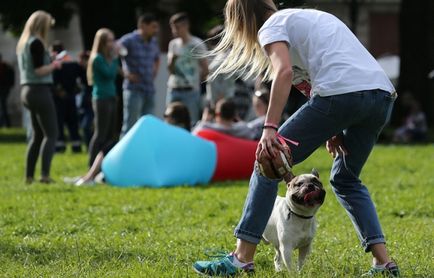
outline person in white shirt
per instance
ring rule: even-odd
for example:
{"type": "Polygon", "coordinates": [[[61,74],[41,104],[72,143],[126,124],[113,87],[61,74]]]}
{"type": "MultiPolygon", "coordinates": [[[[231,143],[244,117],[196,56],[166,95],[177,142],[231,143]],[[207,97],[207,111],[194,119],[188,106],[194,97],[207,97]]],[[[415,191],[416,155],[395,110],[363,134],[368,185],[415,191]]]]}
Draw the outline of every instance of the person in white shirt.
{"type": "MultiPolygon", "coordinates": [[[[380,66],[344,23],[331,14],[311,9],[286,9],[278,11],[272,0],[228,0],[225,10],[225,30],[219,43],[212,54],[228,53],[220,67],[214,71],[211,77],[224,73],[238,72],[246,78],[266,72],[265,79],[272,79],[271,96],[262,135],[257,148],[256,156],[264,155],[271,159],[283,148],[277,139],[279,134],[287,139],[292,152],[294,165],[300,163],[325,142],[328,150],[334,158],[330,179],[333,190],[341,204],[346,210],[355,228],[365,252],[371,252],[373,256],[373,266],[366,275],[380,273],[399,278],[399,270],[396,264],[390,260],[385,245],[385,240],[377,214],[367,188],[360,180],[360,173],[376,142],[378,135],[389,120],[396,95],[395,89],[380,66]],[[306,75],[305,79],[310,81],[311,89],[307,94],[311,99],[295,113],[278,129],[278,124],[294,78],[301,78],[294,73],[306,75]]],[[[233,275],[241,271],[250,271],[254,269],[253,260],[256,249],[271,214],[277,193],[278,181],[262,176],[256,166],[250,181],[249,190],[242,217],[234,233],[237,238],[237,246],[234,252],[217,261],[197,261],[193,266],[197,272],[211,276],[233,275]]]]}
{"type": "Polygon", "coordinates": [[[208,74],[208,63],[206,58],[199,57],[206,52],[206,47],[203,41],[190,33],[190,26],[189,19],[186,13],[177,13],[170,18],[170,27],[175,38],[169,42],[168,53],[168,66],[170,74],[168,81],[168,97],[167,104],[178,101],[184,103],[188,108],[191,116],[192,124],[198,120],[200,103],[200,83],[206,79],[208,74]]]}

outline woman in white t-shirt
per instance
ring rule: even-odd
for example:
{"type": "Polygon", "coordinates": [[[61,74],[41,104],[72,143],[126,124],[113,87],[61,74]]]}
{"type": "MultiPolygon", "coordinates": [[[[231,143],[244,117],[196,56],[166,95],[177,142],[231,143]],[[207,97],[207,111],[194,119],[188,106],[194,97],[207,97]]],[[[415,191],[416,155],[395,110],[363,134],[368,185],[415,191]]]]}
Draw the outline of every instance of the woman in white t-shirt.
{"type": "MultiPolygon", "coordinates": [[[[281,147],[277,139],[277,127],[294,78],[300,79],[299,73],[307,73],[311,91],[306,93],[310,99],[280,127],[279,134],[300,144],[289,144],[295,164],[300,163],[325,142],[328,150],[334,158],[330,181],[337,198],[350,216],[365,251],[373,253],[373,266],[367,275],[380,273],[399,278],[399,269],[388,257],[384,238],[374,205],[367,189],[360,181],[360,173],[382,129],[389,120],[396,94],[393,86],[379,65],[348,28],[333,15],[316,10],[304,9],[287,9],[278,11],[272,0],[228,0],[225,10],[225,26],[220,43],[216,47],[212,54],[228,53],[226,58],[212,75],[237,72],[247,78],[266,72],[265,79],[272,79],[271,97],[262,135],[257,150],[257,157],[263,152],[269,157],[274,157],[281,147]]],[[[240,271],[252,271],[254,254],[272,211],[277,192],[278,181],[263,176],[255,169],[250,182],[249,191],[241,220],[235,230],[237,239],[237,250],[218,261],[198,261],[193,266],[197,272],[213,276],[232,275],[240,271]]]]}

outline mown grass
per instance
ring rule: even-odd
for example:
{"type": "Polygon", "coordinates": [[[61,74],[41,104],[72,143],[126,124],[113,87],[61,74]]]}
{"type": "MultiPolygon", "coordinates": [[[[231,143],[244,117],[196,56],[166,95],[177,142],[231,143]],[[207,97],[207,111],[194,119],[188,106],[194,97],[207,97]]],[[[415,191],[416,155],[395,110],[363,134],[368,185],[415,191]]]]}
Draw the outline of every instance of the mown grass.
{"type": "MultiPolygon", "coordinates": [[[[35,184],[27,187],[23,182],[25,143],[16,142],[17,133],[0,131],[0,277],[196,277],[190,266],[195,260],[207,258],[203,253],[208,249],[233,250],[235,241],[231,233],[240,216],[248,185],[248,181],[218,183],[195,187],[181,187],[166,189],[134,188],[125,189],[102,185],[92,187],[76,188],[59,182],[52,185],[35,184]]],[[[401,267],[404,277],[434,277],[434,146],[377,146],[363,171],[362,178],[369,188],[378,210],[391,254],[401,267]]],[[[331,160],[324,149],[320,149],[301,165],[294,168],[297,173],[309,171],[313,167],[318,169],[327,188],[326,202],[317,215],[319,225],[313,251],[301,273],[294,272],[275,274],[273,264],[273,252],[272,247],[260,244],[256,258],[257,271],[255,277],[358,277],[370,267],[370,256],[361,249],[350,221],[336,200],[327,181],[331,160]]],[[[75,176],[85,172],[87,158],[85,154],[75,155],[68,153],[55,156],[52,169],[54,178],[60,182],[64,176],[75,176]]],[[[284,194],[284,186],[280,187],[280,193],[284,194]]]]}

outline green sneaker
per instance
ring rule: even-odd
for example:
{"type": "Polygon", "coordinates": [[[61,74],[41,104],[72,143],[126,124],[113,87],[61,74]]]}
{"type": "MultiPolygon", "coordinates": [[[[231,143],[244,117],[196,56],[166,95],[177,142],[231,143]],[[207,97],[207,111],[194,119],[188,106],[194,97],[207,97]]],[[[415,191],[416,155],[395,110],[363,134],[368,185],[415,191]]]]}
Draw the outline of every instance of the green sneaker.
{"type": "Polygon", "coordinates": [[[361,277],[373,277],[380,276],[393,278],[397,277],[401,277],[399,269],[396,263],[392,262],[390,262],[385,265],[385,267],[380,267],[372,266],[370,270],[361,277]]]}
{"type": "Polygon", "coordinates": [[[201,275],[210,276],[217,276],[230,277],[242,272],[254,272],[254,263],[249,263],[242,267],[238,267],[233,264],[235,254],[231,253],[229,254],[222,254],[215,256],[209,256],[214,257],[219,259],[212,261],[198,261],[193,264],[194,271],[201,275]]]}

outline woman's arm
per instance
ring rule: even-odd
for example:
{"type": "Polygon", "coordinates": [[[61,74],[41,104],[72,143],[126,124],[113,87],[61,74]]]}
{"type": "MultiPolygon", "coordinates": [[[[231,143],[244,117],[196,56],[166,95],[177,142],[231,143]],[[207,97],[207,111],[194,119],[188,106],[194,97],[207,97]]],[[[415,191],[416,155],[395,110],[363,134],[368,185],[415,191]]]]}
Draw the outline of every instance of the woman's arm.
{"type": "Polygon", "coordinates": [[[50,64],[39,67],[35,69],[35,74],[38,76],[44,76],[50,74],[56,69],[62,68],[61,67],[61,63],[56,61],[55,61],[50,64]]]}
{"type": "Polygon", "coordinates": [[[36,38],[30,45],[30,53],[32,58],[32,62],[34,67],[35,74],[38,76],[44,76],[50,74],[56,69],[60,68],[61,67],[61,63],[57,61],[55,61],[50,64],[44,65],[44,60],[45,50],[44,46],[40,40],[36,38]]]}
{"type": "MultiPolygon", "coordinates": [[[[292,77],[293,73],[288,44],[285,42],[276,42],[265,46],[265,50],[270,59],[273,69],[274,76],[272,84],[270,102],[266,116],[265,123],[267,124],[278,125],[280,121],[283,110],[288,98],[292,84],[292,77]]],[[[256,153],[257,159],[263,148],[266,154],[269,158],[275,157],[278,153],[279,149],[284,148],[276,141],[276,135],[277,131],[271,128],[265,128],[263,131],[256,153]]]]}
{"type": "Polygon", "coordinates": [[[267,45],[265,48],[268,56],[269,56],[274,72],[274,76],[271,88],[270,102],[265,122],[277,125],[279,124],[284,107],[287,102],[292,84],[292,78],[293,74],[288,45],[286,42],[278,42],[267,45]]]}

